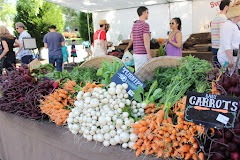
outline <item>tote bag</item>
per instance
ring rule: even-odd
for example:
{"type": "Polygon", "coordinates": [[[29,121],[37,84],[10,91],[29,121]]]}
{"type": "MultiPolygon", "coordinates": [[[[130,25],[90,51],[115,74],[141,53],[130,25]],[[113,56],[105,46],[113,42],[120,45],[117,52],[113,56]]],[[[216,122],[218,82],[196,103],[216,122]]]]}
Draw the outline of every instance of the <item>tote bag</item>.
{"type": "Polygon", "coordinates": [[[102,31],[100,31],[98,37],[99,38],[94,41],[94,46],[93,53],[94,57],[98,56],[102,56],[106,54],[105,53],[101,45],[100,35],[102,31]]]}

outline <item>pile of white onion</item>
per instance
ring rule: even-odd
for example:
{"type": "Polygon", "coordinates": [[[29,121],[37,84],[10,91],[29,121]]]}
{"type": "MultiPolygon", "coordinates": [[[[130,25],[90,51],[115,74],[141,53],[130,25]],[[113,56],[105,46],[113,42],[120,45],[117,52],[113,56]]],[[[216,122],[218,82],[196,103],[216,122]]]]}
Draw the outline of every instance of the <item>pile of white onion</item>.
{"type": "Polygon", "coordinates": [[[79,133],[83,135],[83,137],[90,141],[94,140],[99,142],[103,142],[103,145],[106,146],[112,145],[121,144],[123,148],[132,148],[137,140],[137,136],[133,133],[131,133],[133,129],[130,125],[134,123],[134,119],[129,118],[129,112],[124,112],[121,110],[125,107],[130,107],[134,112],[134,116],[138,117],[144,115],[144,110],[145,104],[139,104],[134,101],[131,102],[128,97],[126,90],[129,86],[126,84],[119,85],[121,84],[116,85],[116,83],[112,82],[107,90],[102,88],[94,88],[92,92],[85,92],[80,91],[77,96],[77,100],[75,102],[75,108],[72,109],[67,120],[69,129],[74,135],[79,133]]]}

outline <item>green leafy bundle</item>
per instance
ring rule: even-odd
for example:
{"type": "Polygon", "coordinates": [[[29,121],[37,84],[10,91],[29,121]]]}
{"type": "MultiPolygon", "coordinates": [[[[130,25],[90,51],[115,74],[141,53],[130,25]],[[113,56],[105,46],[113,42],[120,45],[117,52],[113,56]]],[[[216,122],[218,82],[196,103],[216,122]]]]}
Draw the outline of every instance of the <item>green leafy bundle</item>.
{"type": "Polygon", "coordinates": [[[207,80],[207,73],[211,71],[212,69],[212,65],[208,62],[205,60],[201,60],[190,55],[191,56],[183,57],[180,61],[180,63],[177,75],[172,77],[171,82],[166,88],[164,91],[163,96],[160,100],[159,102],[163,104],[164,104],[164,109],[165,113],[169,113],[170,109],[177,101],[178,100],[185,95],[186,91],[191,90],[199,92],[206,92],[209,86],[208,87],[207,80]]]}
{"type": "MultiPolygon", "coordinates": [[[[101,76],[102,77],[101,84],[110,84],[111,82],[111,77],[112,77],[124,66],[122,62],[120,61],[118,61],[114,59],[112,64],[108,61],[102,61],[102,67],[98,69],[97,74],[97,76],[101,76]]],[[[128,67],[129,70],[133,72],[134,70],[132,67],[128,67]]]]}

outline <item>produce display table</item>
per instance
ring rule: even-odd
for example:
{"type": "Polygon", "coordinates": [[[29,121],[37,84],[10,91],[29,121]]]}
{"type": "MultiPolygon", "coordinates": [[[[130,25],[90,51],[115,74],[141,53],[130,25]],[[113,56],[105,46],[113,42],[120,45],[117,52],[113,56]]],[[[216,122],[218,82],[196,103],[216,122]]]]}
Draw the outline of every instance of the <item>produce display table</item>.
{"type": "MultiPolygon", "coordinates": [[[[96,143],[95,141],[87,142],[87,140],[79,135],[77,136],[73,135],[68,129],[61,126],[57,126],[53,123],[46,122],[40,122],[33,120],[23,118],[15,115],[0,111],[0,122],[1,126],[0,135],[0,156],[1,160],[67,160],[118,160],[137,159],[134,152],[129,149],[125,149],[125,150],[118,145],[117,146],[103,147],[102,143],[96,143]]],[[[138,158],[143,159],[144,155],[138,158]]],[[[156,159],[154,158],[146,157],[149,159],[156,159]]]]}
{"type": "Polygon", "coordinates": [[[204,59],[208,61],[212,61],[213,59],[213,57],[212,52],[208,51],[209,52],[200,52],[196,51],[192,50],[194,51],[182,51],[182,55],[183,57],[188,56],[191,54],[191,55],[197,57],[195,58],[204,59]]]}

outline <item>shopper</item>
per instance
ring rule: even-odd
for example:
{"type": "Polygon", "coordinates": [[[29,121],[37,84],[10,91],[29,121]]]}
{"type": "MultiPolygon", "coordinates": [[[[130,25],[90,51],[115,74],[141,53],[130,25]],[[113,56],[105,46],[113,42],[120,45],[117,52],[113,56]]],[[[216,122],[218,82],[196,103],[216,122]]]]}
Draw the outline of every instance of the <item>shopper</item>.
{"type": "Polygon", "coordinates": [[[135,64],[135,72],[137,72],[139,68],[152,58],[151,56],[150,49],[150,38],[149,25],[145,22],[148,18],[148,10],[146,7],[142,6],[137,9],[138,17],[139,15],[139,20],[135,22],[132,29],[132,33],[133,49],[133,56],[135,64]]]}
{"type": "Polygon", "coordinates": [[[76,41],[77,40],[72,40],[71,53],[71,57],[73,57],[73,64],[75,64],[75,57],[77,57],[77,50],[75,45],[76,41]]]}
{"type": "Polygon", "coordinates": [[[220,11],[212,21],[211,24],[211,39],[212,47],[213,59],[213,63],[214,67],[220,67],[220,65],[217,58],[217,53],[219,49],[220,41],[220,31],[222,26],[226,21],[227,19],[226,14],[228,9],[231,2],[230,0],[222,0],[220,3],[219,7],[220,11]]]}
{"type": "Polygon", "coordinates": [[[69,63],[68,58],[69,56],[67,48],[67,46],[63,46],[65,47],[62,47],[63,59],[62,70],[64,70],[64,64],[66,61],[68,66],[69,63]]]}
{"type": "Polygon", "coordinates": [[[94,56],[98,56],[107,55],[107,41],[106,34],[109,29],[110,25],[108,24],[106,20],[101,20],[99,21],[100,29],[95,32],[93,36],[93,54],[94,56]]]}
{"type": "Polygon", "coordinates": [[[61,47],[63,47],[65,46],[65,42],[64,38],[61,33],[58,33],[55,25],[53,25],[49,27],[49,31],[51,31],[45,35],[43,39],[44,47],[49,49],[49,63],[53,64],[54,68],[56,62],[56,67],[57,71],[62,71],[63,55],[61,47]]]}
{"type": "MultiPolygon", "coordinates": [[[[18,39],[23,45],[23,38],[31,38],[31,35],[25,30],[25,26],[22,22],[18,22],[16,23],[15,24],[15,28],[18,33],[20,33],[20,35],[19,35],[18,39]]],[[[20,58],[22,63],[24,64],[28,64],[32,61],[33,57],[32,51],[23,48],[19,53],[18,56],[19,54],[19,58],[20,58]]]]}
{"type": "MultiPolygon", "coordinates": [[[[218,51],[217,56],[218,60],[222,67],[224,67],[228,65],[230,67],[234,67],[234,63],[236,63],[237,57],[237,53],[239,48],[240,42],[240,31],[238,26],[237,25],[240,21],[240,1],[236,1],[228,10],[226,16],[228,19],[223,25],[220,32],[220,47],[218,51]]],[[[239,63],[238,65],[238,69],[240,67],[239,63]]]]}
{"type": "Polygon", "coordinates": [[[16,57],[14,51],[13,52],[14,43],[17,43],[19,45],[19,49],[16,54],[18,54],[21,50],[23,47],[20,41],[14,37],[14,36],[10,34],[8,30],[5,26],[1,25],[0,28],[0,36],[2,52],[0,56],[0,75],[2,75],[2,69],[5,68],[6,68],[7,71],[10,71],[14,69],[15,66],[16,68],[16,57]]]}
{"type": "Polygon", "coordinates": [[[169,37],[167,41],[166,51],[166,55],[169,56],[175,56],[182,57],[182,41],[181,24],[181,19],[177,17],[176,17],[172,19],[170,23],[170,27],[172,31],[169,35],[169,37]]]}
{"type": "Polygon", "coordinates": [[[90,45],[89,41],[85,41],[81,44],[83,45],[83,50],[84,48],[88,55],[86,56],[88,57],[83,58],[86,60],[90,59],[92,55],[91,45],[90,45]]]}

